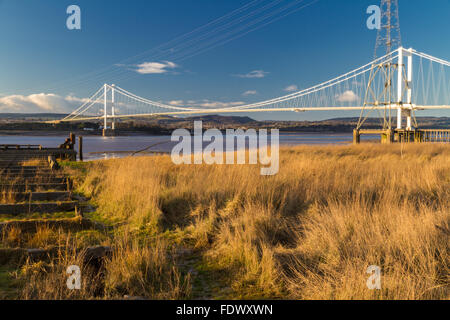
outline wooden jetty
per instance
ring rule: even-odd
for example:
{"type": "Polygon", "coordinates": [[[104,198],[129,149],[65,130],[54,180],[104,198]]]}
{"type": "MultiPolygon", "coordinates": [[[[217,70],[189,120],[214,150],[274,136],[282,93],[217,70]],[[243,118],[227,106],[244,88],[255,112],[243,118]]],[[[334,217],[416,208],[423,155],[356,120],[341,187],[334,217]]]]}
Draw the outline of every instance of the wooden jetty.
{"type": "Polygon", "coordinates": [[[388,144],[396,142],[407,143],[425,143],[429,142],[440,143],[450,143],[450,129],[418,129],[414,130],[398,129],[389,129],[385,130],[381,129],[355,129],[353,132],[353,143],[358,145],[361,141],[361,135],[379,135],[381,139],[381,143],[388,144]]]}
{"type": "Polygon", "coordinates": [[[0,161],[5,162],[17,163],[22,160],[37,159],[46,159],[50,156],[54,157],[55,159],[62,160],[76,161],[77,152],[74,150],[75,142],[75,136],[72,132],[69,137],[65,141],[65,142],[58,147],[52,148],[45,148],[40,145],[31,145],[9,144],[0,144],[0,161]]]}

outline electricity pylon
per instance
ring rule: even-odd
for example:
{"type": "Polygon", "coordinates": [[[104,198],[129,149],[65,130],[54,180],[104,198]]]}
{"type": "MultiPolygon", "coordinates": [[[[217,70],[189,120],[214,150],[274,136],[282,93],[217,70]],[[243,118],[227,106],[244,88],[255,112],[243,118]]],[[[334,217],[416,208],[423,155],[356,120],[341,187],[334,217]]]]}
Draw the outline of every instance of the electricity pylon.
{"type": "MultiPolygon", "coordinates": [[[[398,0],[381,0],[380,30],[378,29],[374,56],[377,58],[386,56],[386,58],[378,61],[372,65],[363,106],[358,123],[357,128],[359,130],[370,115],[375,109],[375,107],[384,106],[383,114],[377,109],[379,117],[382,121],[382,126],[384,130],[392,130],[392,109],[397,109],[397,129],[402,129],[402,113],[406,112],[408,123],[406,128],[411,130],[411,115],[414,115],[412,110],[411,97],[412,57],[408,50],[404,50],[401,46],[401,36],[400,29],[398,0]],[[408,70],[406,70],[403,60],[405,53],[408,57],[408,70]],[[397,61],[394,61],[395,55],[395,49],[398,54],[397,61]],[[409,110],[404,108],[409,104],[409,110]]],[[[416,121],[414,116],[415,127],[417,125],[416,121]]]]}
{"type": "Polygon", "coordinates": [[[401,40],[399,13],[398,0],[381,0],[381,6],[380,4],[381,13],[381,17],[380,29],[378,29],[376,42],[374,56],[376,58],[388,54],[402,45],[401,40]]]}

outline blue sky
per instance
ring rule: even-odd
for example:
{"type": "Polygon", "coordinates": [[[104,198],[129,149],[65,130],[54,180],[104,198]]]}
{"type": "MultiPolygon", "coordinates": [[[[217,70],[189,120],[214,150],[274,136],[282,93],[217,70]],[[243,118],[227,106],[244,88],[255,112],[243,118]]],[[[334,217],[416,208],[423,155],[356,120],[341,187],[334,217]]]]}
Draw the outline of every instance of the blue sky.
{"type": "MultiPolygon", "coordinates": [[[[202,52],[196,52],[208,44],[207,39],[194,45],[190,36],[175,41],[164,49],[180,45],[182,49],[175,53],[168,51],[147,51],[207,24],[253,1],[250,0],[107,0],[0,0],[0,112],[15,111],[61,111],[60,106],[71,108],[77,104],[77,99],[90,96],[104,83],[114,83],[138,95],[160,101],[210,103],[227,105],[234,102],[254,102],[286,94],[285,88],[306,88],[353,69],[372,60],[377,31],[366,29],[366,8],[373,4],[379,4],[379,0],[321,0],[265,26],[231,41],[202,52]],[[66,25],[66,9],[71,3],[81,7],[82,30],[67,30],[66,25]]],[[[448,60],[450,56],[450,0],[399,0],[403,47],[410,47],[448,60]]],[[[355,115],[351,113],[318,112],[320,113],[251,115],[255,118],[309,120],[355,115]]],[[[284,4],[292,4],[291,11],[313,1],[279,0],[278,7],[284,4]]],[[[257,0],[251,8],[257,9],[270,4],[274,0],[257,0]]],[[[448,111],[436,115],[450,115],[448,111]]]]}

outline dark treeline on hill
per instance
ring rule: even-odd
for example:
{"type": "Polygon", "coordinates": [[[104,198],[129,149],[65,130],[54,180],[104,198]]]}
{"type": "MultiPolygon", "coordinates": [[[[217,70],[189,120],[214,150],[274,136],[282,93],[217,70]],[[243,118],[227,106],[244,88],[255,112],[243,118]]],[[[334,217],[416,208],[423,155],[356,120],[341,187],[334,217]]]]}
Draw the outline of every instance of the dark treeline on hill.
{"type": "Polygon", "coordinates": [[[25,120],[43,121],[61,119],[67,116],[67,114],[51,113],[0,113],[0,120],[14,120],[18,121],[22,120],[23,121],[25,120]]]}
{"type": "MultiPolygon", "coordinates": [[[[350,133],[356,126],[359,118],[340,118],[318,121],[258,121],[246,116],[230,116],[209,115],[205,116],[183,117],[157,116],[153,118],[139,118],[115,121],[117,132],[124,135],[133,133],[161,135],[166,135],[179,128],[184,128],[192,130],[194,121],[202,121],[204,129],[213,128],[224,129],[278,129],[282,132],[323,132],[350,133]]],[[[49,124],[42,121],[62,119],[65,115],[59,114],[11,114],[0,114],[0,132],[8,134],[19,134],[23,132],[43,132],[54,133],[71,131],[97,135],[102,128],[103,121],[97,121],[78,123],[67,123],[49,124]]],[[[441,129],[450,128],[450,117],[439,118],[435,117],[417,117],[420,128],[430,128],[441,129]]],[[[369,118],[365,124],[365,128],[381,128],[381,120],[374,118],[369,118]]]]}

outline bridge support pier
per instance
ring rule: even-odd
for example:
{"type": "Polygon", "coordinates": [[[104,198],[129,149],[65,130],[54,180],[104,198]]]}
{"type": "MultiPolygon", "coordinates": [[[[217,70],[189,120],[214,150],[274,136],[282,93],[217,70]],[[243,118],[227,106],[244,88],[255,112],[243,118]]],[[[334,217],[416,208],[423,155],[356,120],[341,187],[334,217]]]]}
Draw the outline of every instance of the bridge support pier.
{"type": "Polygon", "coordinates": [[[105,137],[110,137],[115,136],[115,130],[111,129],[103,129],[102,132],[102,136],[105,137]]]}
{"type": "Polygon", "coordinates": [[[394,131],[391,129],[386,129],[381,135],[381,143],[384,144],[392,144],[394,141],[394,131]]]}
{"type": "Polygon", "coordinates": [[[412,111],[410,110],[406,110],[406,120],[407,118],[406,130],[410,130],[409,131],[413,130],[412,125],[412,111]]]}
{"type": "Polygon", "coordinates": [[[380,135],[382,144],[390,144],[394,142],[394,139],[395,131],[391,129],[384,130],[374,129],[355,129],[353,132],[353,143],[356,144],[360,144],[361,140],[361,135],[365,134],[368,135],[380,135]]]}

